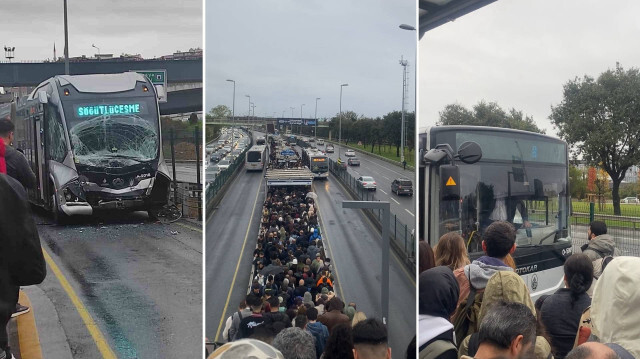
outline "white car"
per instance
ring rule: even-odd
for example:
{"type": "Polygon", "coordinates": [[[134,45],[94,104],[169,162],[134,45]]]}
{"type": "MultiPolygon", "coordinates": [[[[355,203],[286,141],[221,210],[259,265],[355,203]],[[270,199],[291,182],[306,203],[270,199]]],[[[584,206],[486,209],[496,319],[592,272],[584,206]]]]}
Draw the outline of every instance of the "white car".
{"type": "Polygon", "coordinates": [[[355,157],[356,155],[355,151],[351,149],[345,151],[345,156],[350,157],[355,157]]]}
{"type": "Polygon", "coordinates": [[[325,144],[324,139],[318,139],[317,141],[317,145],[320,145],[321,146],[325,144]]]}
{"type": "Polygon", "coordinates": [[[224,170],[228,169],[231,163],[229,160],[229,159],[224,158],[226,159],[224,159],[217,163],[217,165],[220,170],[224,170]]]}
{"type": "Polygon", "coordinates": [[[631,203],[638,204],[640,201],[635,197],[627,197],[623,199],[622,198],[621,203],[631,203]]]}
{"type": "Polygon", "coordinates": [[[377,185],[375,181],[372,177],[368,176],[362,176],[357,179],[357,184],[358,182],[359,186],[365,189],[376,191],[377,187],[377,185]]]}

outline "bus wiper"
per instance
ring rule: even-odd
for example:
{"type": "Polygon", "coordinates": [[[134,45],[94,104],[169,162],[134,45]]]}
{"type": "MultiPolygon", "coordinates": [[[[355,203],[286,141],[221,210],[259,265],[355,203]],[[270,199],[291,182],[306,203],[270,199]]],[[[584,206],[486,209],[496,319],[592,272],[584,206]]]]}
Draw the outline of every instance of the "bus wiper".
{"type": "Polygon", "coordinates": [[[539,243],[538,245],[542,245],[542,241],[543,242],[552,235],[556,235],[558,232],[557,228],[556,230],[555,230],[542,238],[539,243]]]}

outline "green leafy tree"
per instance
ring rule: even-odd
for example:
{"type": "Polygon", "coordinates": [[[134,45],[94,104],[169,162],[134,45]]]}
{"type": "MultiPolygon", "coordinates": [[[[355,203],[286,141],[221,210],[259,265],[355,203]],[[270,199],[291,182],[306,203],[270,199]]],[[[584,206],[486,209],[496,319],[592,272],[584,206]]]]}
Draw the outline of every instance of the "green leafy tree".
{"type": "Polygon", "coordinates": [[[582,79],[576,78],[566,83],[563,88],[563,101],[552,109],[550,119],[559,130],[559,135],[572,146],[575,154],[581,154],[586,161],[592,164],[597,164],[610,176],[612,183],[612,196],[615,215],[621,215],[619,188],[627,169],[640,162],[640,80],[640,71],[634,68],[626,71],[617,63],[616,68],[605,71],[595,79],[586,74],[582,79]]]}
{"type": "Polygon", "coordinates": [[[572,165],[569,168],[569,174],[571,193],[571,198],[581,199],[585,198],[587,191],[587,185],[586,174],[577,167],[572,165]]]}
{"type": "Polygon", "coordinates": [[[507,112],[500,107],[497,103],[481,101],[473,107],[472,111],[459,104],[452,104],[445,106],[444,110],[440,112],[440,119],[437,124],[440,125],[463,125],[484,126],[508,128],[518,129],[538,133],[545,133],[545,131],[537,127],[532,117],[524,115],[522,111],[519,111],[513,108],[507,112]]]}
{"type": "Polygon", "coordinates": [[[208,120],[209,119],[216,119],[227,118],[232,116],[232,111],[225,105],[218,105],[210,110],[210,111],[207,115],[208,120]]]}

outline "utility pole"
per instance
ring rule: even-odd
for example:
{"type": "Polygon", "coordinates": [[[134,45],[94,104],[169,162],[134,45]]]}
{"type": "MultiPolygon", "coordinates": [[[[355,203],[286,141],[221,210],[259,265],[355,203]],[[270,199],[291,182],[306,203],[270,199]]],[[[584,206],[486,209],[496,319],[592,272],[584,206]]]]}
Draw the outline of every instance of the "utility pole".
{"type": "Polygon", "coordinates": [[[69,61],[68,40],[68,31],[67,10],[67,0],[64,0],[64,23],[65,47],[64,51],[65,55],[65,75],[69,75],[69,61]]]}

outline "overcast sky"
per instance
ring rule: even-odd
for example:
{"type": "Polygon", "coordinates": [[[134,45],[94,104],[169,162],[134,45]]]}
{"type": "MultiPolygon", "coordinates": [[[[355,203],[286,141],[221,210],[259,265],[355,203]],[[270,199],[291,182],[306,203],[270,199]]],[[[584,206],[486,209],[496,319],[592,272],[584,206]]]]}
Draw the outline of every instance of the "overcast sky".
{"type": "Polygon", "coordinates": [[[551,105],[558,105],[562,100],[562,87],[567,81],[587,74],[595,78],[604,71],[615,68],[616,60],[626,69],[640,66],[640,47],[636,44],[640,34],[640,2],[629,0],[594,1],[590,0],[499,0],[483,8],[426,33],[419,43],[419,120],[420,126],[433,125],[439,118],[439,112],[448,104],[457,102],[470,109],[481,100],[494,101],[506,110],[513,107],[533,117],[539,127],[547,129],[547,134],[557,134],[548,118],[551,105]]]}
{"type": "Polygon", "coordinates": [[[409,81],[408,110],[414,111],[416,32],[399,29],[400,24],[416,25],[416,0],[398,0],[394,1],[316,0],[297,1],[291,0],[252,0],[248,1],[218,0],[206,3],[206,109],[222,104],[232,107],[233,84],[224,80],[231,79],[236,81],[235,115],[246,116],[249,109],[249,99],[244,95],[250,95],[258,116],[291,117],[293,108],[293,117],[299,117],[301,104],[305,104],[302,117],[313,118],[316,98],[322,98],[318,102],[318,118],[331,117],[339,112],[340,85],[347,82],[349,86],[343,88],[342,111],[351,110],[362,115],[376,117],[402,108],[402,66],[398,63],[402,54],[409,62],[409,81]]]}
{"type": "MultiPolygon", "coordinates": [[[[111,53],[115,56],[125,53],[132,54],[141,54],[145,59],[171,54],[177,50],[185,51],[190,48],[203,47],[202,0],[108,0],[69,0],[68,5],[69,55],[74,57],[83,55],[92,56],[98,52],[92,45],[99,47],[101,53],[111,53]]],[[[58,56],[64,56],[64,32],[63,1],[21,0],[19,1],[1,1],[0,6],[1,22],[0,45],[15,47],[15,61],[40,61],[53,58],[53,48],[55,44],[58,56]]]]}

